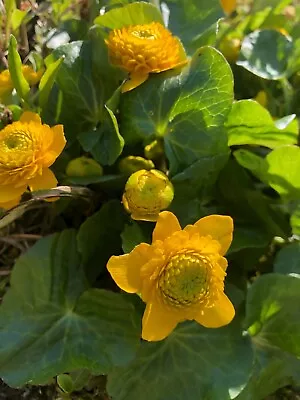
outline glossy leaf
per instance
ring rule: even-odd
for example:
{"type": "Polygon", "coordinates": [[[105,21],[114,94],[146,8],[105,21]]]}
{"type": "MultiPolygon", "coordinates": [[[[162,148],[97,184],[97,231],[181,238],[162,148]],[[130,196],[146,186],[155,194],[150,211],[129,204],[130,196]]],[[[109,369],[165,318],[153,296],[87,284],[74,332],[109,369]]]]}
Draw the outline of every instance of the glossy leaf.
{"type": "Polygon", "coordinates": [[[150,23],[154,21],[159,22],[163,24],[162,16],[158,8],[151,4],[141,1],[115,8],[99,16],[95,19],[94,23],[103,27],[113,29],[118,29],[124,26],[133,25],[138,25],[150,23]]]}
{"type": "Polygon", "coordinates": [[[40,240],[24,255],[17,261],[11,278],[11,288],[6,295],[0,308],[0,352],[1,356],[0,367],[0,375],[10,386],[19,386],[29,382],[37,384],[43,383],[57,374],[81,368],[87,368],[96,373],[106,373],[112,366],[126,364],[133,358],[139,341],[140,329],[136,322],[133,306],[124,299],[122,295],[99,289],[88,289],[84,273],[76,247],[76,236],[74,231],[63,231],[40,240]]]}
{"type": "Polygon", "coordinates": [[[299,357],[300,353],[300,344],[298,339],[300,334],[300,313],[298,305],[300,298],[300,279],[292,276],[286,276],[274,273],[272,274],[267,274],[258,278],[248,291],[246,307],[246,316],[245,325],[256,340],[262,340],[266,341],[270,344],[299,357]]]}
{"type": "Polygon", "coordinates": [[[293,47],[291,39],[276,30],[262,30],[258,31],[254,31],[243,39],[239,60],[237,62],[238,65],[242,66],[254,74],[265,79],[269,79],[274,80],[282,78],[286,76],[288,64],[288,60],[292,53],[293,47]]]}
{"type": "Polygon", "coordinates": [[[248,381],[253,359],[252,350],[248,337],[243,337],[237,325],[233,324],[229,327],[217,329],[206,329],[195,323],[188,322],[180,325],[169,337],[162,342],[156,343],[143,343],[135,359],[127,368],[114,370],[108,377],[108,393],[116,400],[141,400],[174,400],[206,398],[212,400],[227,399],[234,399],[241,391],[248,381]]]}
{"type": "Polygon", "coordinates": [[[274,121],[269,112],[258,103],[252,100],[242,100],[234,103],[225,125],[227,129],[229,146],[238,145],[252,145],[263,146],[271,148],[275,148],[287,144],[297,144],[298,136],[298,122],[295,118],[296,116],[292,115],[276,121],[274,121]]]}

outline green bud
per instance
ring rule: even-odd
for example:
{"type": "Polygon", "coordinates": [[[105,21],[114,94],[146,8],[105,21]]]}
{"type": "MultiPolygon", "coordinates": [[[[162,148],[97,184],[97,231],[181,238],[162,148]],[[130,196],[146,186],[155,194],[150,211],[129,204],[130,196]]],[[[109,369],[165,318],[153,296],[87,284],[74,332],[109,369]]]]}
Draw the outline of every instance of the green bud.
{"type": "Polygon", "coordinates": [[[130,175],[139,170],[144,169],[149,170],[154,168],[154,163],[151,161],[139,156],[128,156],[119,161],[119,170],[122,174],[126,175],[130,175]]]}
{"type": "Polygon", "coordinates": [[[70,161],[67,166],[66,170],[66,174],[71,177],[75,177],[96,176],[102,176],[103,174],[103,169],[101,165],[97,163],[94,159],[85,157],[86,156],[82,156],[82,157],[77,158],[70,161]]]}

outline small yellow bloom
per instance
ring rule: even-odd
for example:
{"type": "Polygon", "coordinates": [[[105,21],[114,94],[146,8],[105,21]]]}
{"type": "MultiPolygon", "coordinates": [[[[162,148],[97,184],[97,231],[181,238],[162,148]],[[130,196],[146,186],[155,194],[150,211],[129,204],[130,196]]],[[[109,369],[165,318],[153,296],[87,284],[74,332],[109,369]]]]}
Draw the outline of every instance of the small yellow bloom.
{"type": "Polygon", "coordinates": [[[157,73],[178,67],[187,63],[187,58],[183,47],[179,39],[173,36],[171,32],[158,22],[153,22],[149,24],[130,26],[125,27],[111,31],[106,41],[109,51],[110,62],[114,65],[122,68],[128,72],[130,79],[123,86],[121,91],[125,92],[135,88],[147,80],[149,73],[157,73]]]}
{"type": "MultiPolygon", "coordinates": [[[[0,74],[0,99],[2,99],[9,95],[12,91],[14,87],[13,81],[12,81],[9,70],[8,69],[3,71],[0,74]]],[[[40,80],[44,72],[44,69],[40,69],[39,71],[35,72],[32,67],[31,67],[27,65],[23,65],[22,68],[22,72],[29,85],[32,86],[36,85],[40,80]]]]}
{"type": "Polygon", "coordinates": [[[262,90],[257,93],[257,94],[254,98],[255,101],[259,103],[259,104],[265,108],[266,108],[268,103],[268,99],[267,95],[265,91],[262,90]]]}
{"type": "Polygon", "coordinates": [[[160,211],[167,208],[172,202],[174,195],[174,191],[173,186],[166,175],[160,171],[153,169],[149,170],[142,169],[132,174],[129,178],[125,186],[125,190],[122,199],[123,204],[126,210],[131,214],[131,218],[137,220],[152,221],[156,221],[160,211]]]}
{"type": "Polygon", "coordinates": [[[221,0],[221,4],[223,9],[225,13],[230,14],[236,9],[237,3],[236,5],[237,1],[235,0],[221,0]]]}
{"type": "Polygon", "coordinates": [[[0,100],[2,99],[11,93],[13,89],[13,84],[10,75],[9,70],[5,70],[0,73],[0,100]]]}
{"type": "Polygon", "coordinates": [[[22,71],[25,78],[31,87],[37,84],[40,80],[44,72],[44,70],[42,67],[40,70],[36,71],[33,70],[33,68],[27,65],[23,65],[22,67],[22,71]]]}
{"type": "Polygon", "coordinates": [[[224,292],[224,280],[226,273],[227,261],[223,256],[227,251],[232,241],[233,225],[232,219],[227,216],[212,215],[202,218],[193,225],[188,225],[182,230],[176,216],[169,212],[165,211],[160,213],[153,235],[152,245],[141,243],[133,249],[131,253],[120,256],[112,256],[108,262],[107,267],[112,277],[120,288],[129,293],[139,293],[146,306],[142,322],[142,338],[149,341],[155,341],[162,340],[170,334],[179,322],[186,320],[194,320],[208,328],[215,328],[230,324],[235,314],[234,307],[224,292]]]}
{"type": "Polygon", "coordinates": [[[19,121],[6,126],[0,133],[0,208],[9,208],[19,203],[22,194],[26,191],[28,187],[33,191],[51,188],[57,186],[57,181],[54,175],[49,168],[60,154],[66,144],[62,125],[57,125],[51,128],[47,125],[42,124],[40,118],[37,114],[30,112],[24,112],[19,121]]]}

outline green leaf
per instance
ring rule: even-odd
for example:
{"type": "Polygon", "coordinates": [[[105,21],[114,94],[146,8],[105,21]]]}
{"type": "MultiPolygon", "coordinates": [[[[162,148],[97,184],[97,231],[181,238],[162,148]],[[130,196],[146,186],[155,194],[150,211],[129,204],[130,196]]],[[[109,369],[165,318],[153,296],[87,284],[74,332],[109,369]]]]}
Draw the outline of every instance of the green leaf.
{"type": "Polygon", "coordinates": [[[216,35],[217,28],[216,24],[219,19],[224,16],[224,14],[219,0],[212,0],[208,2],[207,0],[167,0],[163,2],[168,6],[170,12],[168,29],[170,29],[172,33],[178,36],[182,41],[188,52],[194,52],[202,45],[209,43],[202,40],[207,34],[211,35],[213,29],[214,33],[214,37],[216,35]]]}
{"type": "Polygon", "coordinates": [[[0,309],[0,376],[11,386],[21,386],[29,382],[33,384],[43,383],[58,374],[86,367],[95,374],[104,374],[113,366],[124,365],[133,359],[139,341],[140,329],[137,325],[133,307],[122,295],[98,289],[87,289],[85,275],[80,263],[80,258],[76,248],[76,235],[74,231],[63,231],[40,240],[26,253],[18,259],[12,274],[11,287],[5,296],[0,309]]]}
{"type": "Polygon", "coordinates": [[[300,343],[298,339],[300,335],[300,310],[299,306],[300,296],[300,279],[292,276],[286,276],[274,273],[260,276],[248,290],[246,308],[246,316],[245,325],[255,340],[261,340],[266,341],[270,344],[290,353],[298,357],[300,356],[300,343]]]}
{"type": "Polygon", "coordinates": [[[230,215],[234,218],[235,223],[239,222],[241,225],[245,225],[249,228],[255,228],[261,230],[263,234],[269,234],[270,241],[274,236],[278,236],[286,238],[290,235],[290,227],[285,215],[281,209],[274,209],[272,199],[268,198],[258,191],[248,173],[233,160],[230,160],[226,166],[221,172],[219,177],[218,184],[219,191],[218,198],[222,205],[226,209],[226,213],[230,215]]]}
{"type": "Polygon", "coordinates": [[[299,274],[300,278],[300,245],[299,241],[294,243],[290,244],[283,248],[277,253],[274,264],[274,272],[285,274],[299,274]]]}
{"type": "Polygon", "coordinates": [[[298,136],[298,122],[295,118],[295,114],[288,116],[276,121],[274,121],[269,112],[258,103],[252,100],[242,100],[234,103],[225,125],[228,133],[228,142],[229,146],[238,145],[252,145],[263,146],[273,148],[288,144],[297,144],[298,136]]]}
{"type": "Polygon", "coordinates": [[[133,221],[132,222],[129,226],[129,224],[125,225],[124,229],[121,235],[122,241],[122,248],[124,252],[124,253],[128,253],[132,251],[134,247],[143,242],[148,242],[148,238],[146,238],[146,236],[141,227],[137,222],[133,221]]]}
{"type": "Polygon", "coordinates": [[[211,157],[203,157],[181,172],[175,175],[172,179],[175,191],[175,197],[169,208],[179,219],[184,226],[193,223],[201,217],[207,214],[206,213],[202,206],[205,205],[210,197],[220,171],[225,165],[228,158],[228,154],[221,154],[211,157]]]}
{"type": "Polygon", "coordinates": [[[8,56],[9,72],[15,88],[20,98],[26,100],[30,91],[30,87],[23,74],[21,69],[22,65],[21,59],[17,49],[17,40],[12,34],[10,37],[8,52],[8,56]]]}
{"type": "Polygon", "coordinates": [[[58,121],[64,125],[66,134],[68,141],[74,140],[79,133],[93,130],[98,124],[105,120],[107,112],[105,109],[105,103],[119,86],[123,75],[122,71],[111,66],[108,61],[107,49],[104,39],[104,34],[100,27],[95,27],[90,32],[90,40],[83,42],[79,41],[70,43],[59,47],[46,59],[46,64],[49,65],[62,57],[65,57],[56,77],[56,83],[52,89],[47,107],[44,107],[42,118],[52,124],[58,121]]]}
{"type": "Polygon", "coordinates": [[[144,2],[134,2],[134,3],[115,8],[99,16],[95,19],[94,23],[106,28],[114,29],[118,29],[124,26],[133,25],[140,25],[150,23],[154,21],[159,22],[163,24],[162,16],[158,8],[151,4],[144,2]]]}
{"type": "Polygon", "coordinates": [[[182,70],[180,75],[175,71],[170,71],[152,76],[141,86],[121,97],[120,108],[122,123],[122,133],[127,143],[132,143],[144,140],[149,140],[157,136],[163,136],[165,141],[165,150],[170,163],[170,173],[172,177],[187,168],[202,158],[219,156],[228,154],[227,135],[223,127],[226,116],[230,110],[233,98],[233,82],[231,69],[221,54],[211,47],[204,47],[193,57],[190,64],[182,70]]]}
{"type": "Polygon", "coordinates": [[[300,196],[300,177],[299,173],[300,167],[300,148],[296,146],[283,146],[275,149],[267,155],[265,159],[255,155],[248,151],[244,150],[239,150],[234,153],[234,155],[238,162],[257,176],[261,180],[279,193],[285,201],[292,200],[299,200],[300,196]]]}
{"type": "Polygon", "coordinates": [[[228,327],[217,329],[206,329],[193,322],[182,323],[168,338],[158,343],[142,343],[135,360],[127,367],[113,371],[108,377],[108,393],[115,400],[170,400],[195,399],[223,400],[234,399],[241,391],[248,381],[252,365],[252,351],[249,338],[244,336],[236,324],[232,324],[228,327]]]}
{"type": "Polygon", "coordinates": [[[236,400],[264,400],[278,389],[282,387],[291,385],[296,386],[300,379],[300,360],[289,354],[267,344],[259,341],[254,341],[253,345],[256,353],[255,362],[252,375],[246,387],[237,398],[236,400]]]}
{"type": "Polygon", "coordinates": [[[40,81],[39,86],[39,106],[42,108],[47,104],[48,98],[51,90],[53,86],[58,72],[64,60],[64,56],[62,56],[62,57],[50,64],[48,66],[40,81]]]}
{"type": "Polygon", "coordinates": [[[234,230],[233,242],[227,254],[232,254],[244,249],[259,248],[265,248],[270,241],[270,237],[267,233],[256,227],[247,226],[245,227],[237,226],[234,230]]]}
{"type": "Polygon", "coordinates": [[[296,235],[300,236],[300,202],[296,202],[296,204],[293,208],[290,219],[290,222],[292,229],[293,234],[296,235]]]}
{"type": "Polygon", "coordinates": [[[274,10],[274,12],[278,12],[278,14],[281,10],[292,2],[292,0],[255,0],[255,2],[253,5],[253,7],[252,12],[256,12],[265,8],[273,8],[274,10]]]}
{"type": "Polygon", "coordinates": [[[77,240],[79,252],[81,253],[83,265],[85,266],[86,272],[89,279],[92,283],[105,268],[108,260],[112,255],[120,254],[122,245],[120,235],[123,229],[125,221],[125,214],[122,206],[118,200],[112,200],[102,206],[100,210],[85,220],[78,231],[77,240]]]}
{"type": "Polygon", "coordinates": [[[122,152],[124,145],[124,140],[119,131],[118,123],[115,115],[111,109],[105,104],[105,108],[106,112],[105,115],[104,120],[100,126],[96,129],[88,132],[81,133],[78,137],[80,143],[85,151],[90,152],[97,161],[103,165],[112,165],[116,160],[122,152]]]}
{"type": "Polygon", "coordinates": [[[256,75],[265,79],[276,80],[285,77],[286,75],[288,64],[288,60],[292,53],[293,49],[293,44],[290,38],[275,30],[266,30],[254,31],[244,38],[241,49],[239,59],[236,64],[242,66],[246,69],[256,75]]]}
{"type": "Polygon", "coordinates": [[[27,11],[22,11],[18,9],[14,9],[11,16],[11,22],[12,30],[14,31],[18,29],[24,20],[27,14],[27,11]]]}

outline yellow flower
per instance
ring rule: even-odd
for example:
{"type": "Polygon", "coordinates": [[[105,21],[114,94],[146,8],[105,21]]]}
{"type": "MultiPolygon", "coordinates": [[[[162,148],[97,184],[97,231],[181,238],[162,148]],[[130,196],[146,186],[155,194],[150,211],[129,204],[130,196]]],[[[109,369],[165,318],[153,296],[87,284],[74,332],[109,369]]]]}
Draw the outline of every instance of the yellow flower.
{"type": "Polygon", "coordinates": [[[131,218],[137,220],[152,221],[156,221],[160,211],[167,208],[172,202],[174,195],[174,191],[173,186],[166,175],[160,171],[153,169],[149,170],[142,169],[132,174],[127,181],[122,199],[123,204],[126,210],[131,214],[131,218]]]}
{"type": "Polygon", "coordinates": [[[259,104],[265,108],[266,108],[268,103],[268,99],[267,95],[265,91],[262,90],[257,93],[257,94],[254,98],[255,101],[259,103],[259,104]]]}
{"type": "Polygon", "coordinates": [[[176,216],[169,212],[165,211],[160,213],[153,235],[152,245],[141,243],[133,249],[131,253],[120,256],[112,256],[108,262],[107,267],[112,277],[120,288],[129,293],[139,293],[146,306],[142,322],[142,338],[149,341],[155,341],[162,340],[170,334],[179,322],[186,320],[194,320],[208,328],[215,328],[230,324],[235,314],[234,307],[224,292],[224,280],[226,273],[227,261],[223,256],[227,251],[232,241],[233,225],[232,219],[227,216],[212,215],[202,218],[193,225],[188,225],[182,231],[176,216]]]}
{"type": "Polygon", "coordinates": [[[4,98],[5,97],[11,93],[13,89],[13,84],[10,75],[9,70],[5,70],[0,73],[0,99],[4,98]]]}
{"type": "Polygon", "coordinates": [[[225,12],[225,13],[230,14],[236,9],[237,3],[236,5],[237,1],[235,0],[221,0],[221,3],[222,7],[225,12]]]}
{"type": "Polygon", "coordinates": [[[106,41],[109,51],[110,62],[114,65],[120,67],[129,72],[130,80],[123,85],[122,90],[124,92],[131,90],[135,88],[147,80],[149,73],[157,73],[181,66],[187,63],[187,58],[183,47],[179,39],[173,36],[171,32],[158,22],[153,22],[149,24],[130,26],[125,27],[111,31],[106,41]]]}
{"type": "Polygon", "coordinates": [[[44,72],[44,69],[42,68],[36,72],[36,71],[33,70],[33,68],[27,65],[23,65],[22,67],[22,71],[25,78],[31,87],[37,84],[40,80],[44,72]]]}
{"type": "Polygon", "coordinates": [[[51,128],[47,125],[42,124],[40,118],[37,114],[30,112],[24,112],[19,121],[6,126],[0,133],[0,208],[7,209],[19,203],[21,196],[29,187],[31,191],[51,188],[57,186],[57,181],[54,175],[49,168],[60,154],[66,144],[62,125],[57,125],[51,128]]]}
{"type": "MultiPolygon", "coordinates": [[[[3,71],[0,74],[0,99],[4,98],[11,93],[14,87],[13,81],[12,81],[9,70],[8,69],[3,71]]],[[[32,86],[36,85],[40,80],[44,72],[44,69],[40,69],[39,71],[35,72],[32,67],[31,67],[27,65],[23,65],[22,68],[22,72],[29,85],[32,86]]]]}

